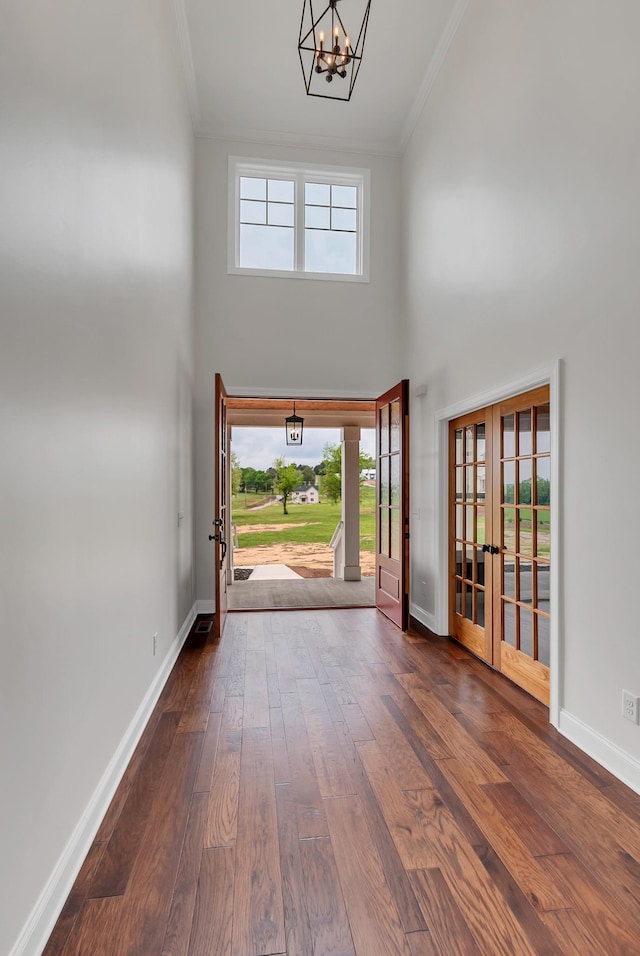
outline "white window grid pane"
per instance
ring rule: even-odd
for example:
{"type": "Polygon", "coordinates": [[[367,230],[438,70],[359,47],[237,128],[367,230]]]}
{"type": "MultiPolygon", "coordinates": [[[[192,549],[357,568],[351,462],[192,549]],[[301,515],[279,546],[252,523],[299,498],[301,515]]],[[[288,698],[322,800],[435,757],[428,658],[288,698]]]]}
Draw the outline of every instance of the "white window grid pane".
{"type": "Polygon", "coordinates": [[[268,179],[267,186],[268,193],[267,198],[272,202],[281,202],[294,204],[295,184],[294,180],[280,180],[268,179]]]}
{"type": "MultiPolygon", "coordinates": [[[[236,264],[241,270],[258,271],[277,271],[283,268],[273,262],[262,265],[254,261],[250,266],[242,250],[242,233],[246,228],[257,229],[265,236],[278,232],[282,238],[273,241],[280,246],[286,232],[293,238],[294,262],[283,267],[287,270],[319,278],[337,275],[368,278],[367,236],[360,235],[363,229],[368,230],[368,214],[361,204],[368,198],[368,178],[359,171],[348,171],[344,180],[339,170],[328,169],[326,180],[323,173],[318,177],[290,164],[291,175],[279,176],[280,168],[236,161],[236,264]],[[329,223],[315,217],[311,223],[307,218],[307,211],[329,214],[329,223]],[[240,200],[246,201],[250,215],[242,216],[241,209],[243,204],[240,200]],[[320,245],[309,247],[308,243],[315,234],[320,245]],[[256,211],[262,206],[265,214],[258,219],[256,211]]],[[[230,257],[230,272],[233,263],[230,257]]]]}
{"type": "Polygon", "coordinates": [[[240,204],[240,224],[248,223],[261,224],[266,224],[267,203],[261,201],[241,199],[240,204]]]}
{"type": "Polygon", "coordinates": [[[240,176],[240,195],[241,199],[262,200],[266,200],[266,194],[267,182],[265,178],[259,177],[248,177],[240,176]]]}
{"type": "Polygon", "coordinates": [[[331,203],[331,192],[330,185],[326,183],[309,182],[305,182],[305,204],[310,205],[315,205],[328,207],[331,203]]]}
{"type": "Polygon", "coordinates": [[[294,203],[268,202],[268,225],[285,226],[294,229],[294,203]]]}
{"type": "Polygon", "coordinates": [[[334,207],[357,209],[357,187],[353,186],[339,185],[334,184],[331,188],[331,205],[334,207]]]}
{"type": "Polygon", "coordinates": [[[357,213],[357,187],[347,186],[338,186],[334,184],[305,183],[305,225],[306,229],[326,230],[338,232],[358,233],[357,213]],[[322,216],[312,214],[315,209],[330,212],[328,226],[316,225],[323,220],[322,216]],[[308,197],[321,198],[320,189],[323,189],[330,198],[328,202],[310,202],[308,197]],[[353,220],[353,225],[348,224],[349,220],[353,220]],[[311,191],[308,187],[315,187],[311,191]]]}

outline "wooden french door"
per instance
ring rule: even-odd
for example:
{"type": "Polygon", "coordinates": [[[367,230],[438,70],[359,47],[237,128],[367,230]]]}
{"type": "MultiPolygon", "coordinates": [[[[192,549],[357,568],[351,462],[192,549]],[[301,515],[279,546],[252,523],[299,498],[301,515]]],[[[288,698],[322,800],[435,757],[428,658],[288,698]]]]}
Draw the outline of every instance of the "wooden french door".
{"type": "Polygon", "coordinates": [[[408,446],[408,380],[403,380],[379,398],[376,403],[377,463],[376,503],[377,507],[376,584],[376,607],[403,630],[407,630],[409,619],[408,585],[409,581],[409,521],[408,446]]]}
{"type": "Polygon", "coordinates": [[[223,633],[227,612],[227,569],[228,565],[227,552],[228,532],[230,515],[228,507],[228,458],[229,430],[227,425],[226,404],[227,394],[220,374],[216,372],[215,381],[215,453],[216,469],[214,534],[209,537],[215,542],[214,551],[214,558],[216,573],[216,592],[215,603],[214,636],[218,639],[223,633]]]}
{"type": "Polygon", "coordinates": [[[550,629],[550,505],[551,451],[549,390],[546,386],[453,420],[450,424],[450,633],[459,641],[541,701],[549,704],[550,629]]]}

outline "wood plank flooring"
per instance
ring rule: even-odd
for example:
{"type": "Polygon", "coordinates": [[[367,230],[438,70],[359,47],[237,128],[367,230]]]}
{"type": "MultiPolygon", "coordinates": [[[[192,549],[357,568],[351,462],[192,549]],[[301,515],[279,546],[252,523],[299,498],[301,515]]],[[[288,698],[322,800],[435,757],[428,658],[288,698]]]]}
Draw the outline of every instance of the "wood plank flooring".
{"type": "Polygon", "coordinates": [[[449,640],[402,634],[373,609],[231,613],[221,642],[192,633],[171,675],[44,952],[45,956],[501,956],[622,956],[640,951],[640,798],[550,728],[545,708],[449,640]]]}

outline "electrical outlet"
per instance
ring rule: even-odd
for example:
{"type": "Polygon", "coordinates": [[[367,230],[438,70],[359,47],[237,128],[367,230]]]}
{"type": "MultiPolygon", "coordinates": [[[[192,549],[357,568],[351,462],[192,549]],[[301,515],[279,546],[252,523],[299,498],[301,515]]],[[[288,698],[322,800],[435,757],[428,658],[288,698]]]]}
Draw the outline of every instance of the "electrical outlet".
{"type": "Polygon", "coordinates": [[[155,656],[157,652],[158,631],[154,633],[152,642],[153,656],[155,656]]]}
{"type": "Polygon", "coordinates": [[[638,696],[633,695],[630,691],[623,690],[623,698],[622,713],[625,718],[637,724],[639,720],[638,696]]]}

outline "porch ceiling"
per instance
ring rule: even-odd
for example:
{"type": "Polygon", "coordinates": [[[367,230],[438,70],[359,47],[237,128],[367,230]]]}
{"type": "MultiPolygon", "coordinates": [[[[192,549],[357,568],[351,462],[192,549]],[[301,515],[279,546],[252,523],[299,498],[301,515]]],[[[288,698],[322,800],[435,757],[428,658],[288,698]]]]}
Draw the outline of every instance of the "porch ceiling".
{"type": "MultiPolygon", "coordinates": [[[[305,427],[315,427],[319,428],[357,426],[364,428],[375,428],[376,402],[372,401],[295,399],[296,413],[303,417],[305,427]]],[[[284,418],[293,412],[293,399],[247,398],[228,396],[226,402],[228,424],[235,426],[252,426],[276,427],[284,425],[284,418]]]]}

